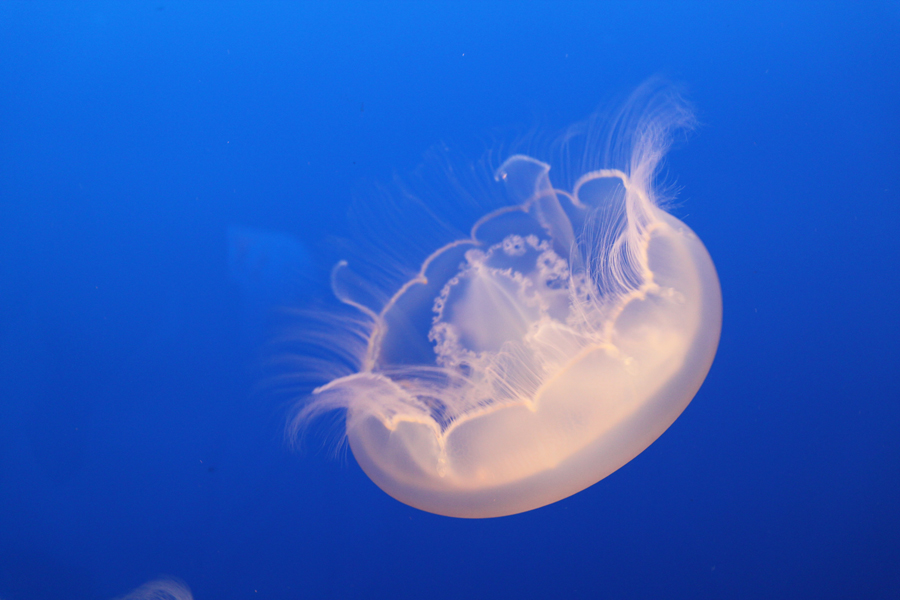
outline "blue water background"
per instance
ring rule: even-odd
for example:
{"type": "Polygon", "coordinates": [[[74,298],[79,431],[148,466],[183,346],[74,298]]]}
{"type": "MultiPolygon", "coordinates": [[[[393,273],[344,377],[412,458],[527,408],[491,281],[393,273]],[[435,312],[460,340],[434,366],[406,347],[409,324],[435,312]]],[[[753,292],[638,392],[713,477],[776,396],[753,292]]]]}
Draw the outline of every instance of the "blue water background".
{"type": "Polygon", "coordinates": [[[475,2],[179,3],[159,2],[0,3],[0,600],[110,599],[162,574],[184,579],[197,600],[335,598],[900,598],[900,276],[900,5],[896,2],[725,3],[475,2]],[[316,446],[295,453],[282,438],[289,398],[260,387],[269,307],[325,296],[327,271],[351,231],[347,214],[352,201],[415,170],[428,149],[441,142],[470,159],[533,128],[549,134],[591,114],[602,102],[623,97],[651,75],[684,84],[701,126],[667,158],[667,171],[682,189],[675,212],[702,237],[721,277],[725,313],[721,345],[708,379],[680,419],[646,452],[590,489],[546,508],[507,518],[471,521],[432,516],[399,503],[375,488],[351,458],[334,460],[316,446]]]}

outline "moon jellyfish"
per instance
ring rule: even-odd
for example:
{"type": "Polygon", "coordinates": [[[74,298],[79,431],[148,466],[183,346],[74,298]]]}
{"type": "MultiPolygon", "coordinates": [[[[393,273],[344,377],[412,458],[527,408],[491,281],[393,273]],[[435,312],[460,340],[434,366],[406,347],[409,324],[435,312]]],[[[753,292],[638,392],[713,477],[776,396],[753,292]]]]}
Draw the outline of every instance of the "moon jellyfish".
{"type": "MultiPolygon", "coordinates": [[[[549,163],[520,154],[508,157],[483,192],[496,197],[493,208],[472,223],[470,233],[437,246],[406,279],[377,301],[378,280],[367,286],[346,262],[339,263],[331,277],[336,296],[360,315],[356,320],[335,320],[334,346],[342,346],[355,367],[315,388],[299,409],[296,425],[328,410],[344,409],[348,444],[363,471],[386,493],[410,506],[441,515],[475,518],[509,515],[545,506],[587,488],[623,466],[650,445],[678,418],[700,387],[714,359],[721,328],[721,292],[713,262],[700,239],[686,224],[664,211],[654,181],[673,132],[690,123],[690,113],[675,99],[656,96],[649,101],[633,100],[608,124],[587,126],[579,158],[570,134],[562,142],[563,174],[573,171],[569,188],[555,187],[549,163]]],[[[374,243],[397,256],[405,254],[402,237],[390,235],[374,243]]]]}

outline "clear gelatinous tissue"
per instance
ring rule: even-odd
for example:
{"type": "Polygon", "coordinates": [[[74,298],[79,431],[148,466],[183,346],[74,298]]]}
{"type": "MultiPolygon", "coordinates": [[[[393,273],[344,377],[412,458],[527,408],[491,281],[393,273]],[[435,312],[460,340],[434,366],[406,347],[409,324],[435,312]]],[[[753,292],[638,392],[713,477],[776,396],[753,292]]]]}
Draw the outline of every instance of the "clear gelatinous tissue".
{"type": "MultiPolygon", "coordinates": [[[[325,334],[350,369],[320,359],[318,369],[332,377],[301,403],[293,426],[301,429],[315,416],[334,409],[346,410],[346,434],[354,456],[367,475],[384,491],[404,503],[436,514],[472,518],[508,515],[541,507],[579,492],[617,470],[649,446],[675,421],[698,391],[714,359],[721,328],[721,292],[714,265],[702,242],[689,227],[663,210],[653,181],[673,133],[691,125],[691,114],[674,93],[644,88],[604,122],[593,120],[566,133],[555,153],[569,187],[555,187],[551,165],[520,153],[509,157],[495,171],[494,181],[460,197],[481,194],[489,210],[472,224],[470,234],[437,241],[429,254],[388,291],[376,275],[371,280],[344,261],[334,268],[332,286],[339,299],[357,313],[357,318],[332,319],[325,334]]],[[[407,258],[402,234],[372,241],[388,256],[407,258]]],[[[416,199],[425,214],[434,213],[426,200],[416,199]]]]}

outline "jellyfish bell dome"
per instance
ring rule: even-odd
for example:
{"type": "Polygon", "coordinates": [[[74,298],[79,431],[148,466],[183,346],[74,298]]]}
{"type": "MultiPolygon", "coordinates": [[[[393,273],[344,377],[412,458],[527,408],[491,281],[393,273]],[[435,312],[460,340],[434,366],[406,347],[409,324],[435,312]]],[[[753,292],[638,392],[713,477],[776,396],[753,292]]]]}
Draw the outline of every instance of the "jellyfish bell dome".
{"type": "Polygon", "coordinates": [[[713,362],[721,327],[721,293],[714,265],[702,242],[686,225],[657,206],[651,182],[664,144],[657,121],[640,121],[652,135],[636,135],[629,170],[595,169],[582,174],[568,191],[553,188],[550,165],[525,155],[510,156],[494,174],[511,201],[478,219],[467,236],[441,246],[424,260],[417,275],[406,281],[380,306],[361,290],[347,263],[338,264],[332,275],[335,294],[362,315],[364,345],[356,370],[316,388],[299,412],[299,420],[332,408],[346,409],[346,433],[352,453],[366,474],[385,492],[404,503],[432,513],[470,518],[510,515],[547,505],[583,490],[620,468],[655,441],[679,416],[697,392],[713,362]]]}

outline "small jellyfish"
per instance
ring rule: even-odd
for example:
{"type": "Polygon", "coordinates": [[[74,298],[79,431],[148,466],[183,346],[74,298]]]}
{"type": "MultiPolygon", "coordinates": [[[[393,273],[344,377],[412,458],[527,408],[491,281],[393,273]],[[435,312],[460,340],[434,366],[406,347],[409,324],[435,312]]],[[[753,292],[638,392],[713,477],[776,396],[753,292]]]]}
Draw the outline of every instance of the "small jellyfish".
{"type": "Polygon", "coordinates": [[[160,579],[146,583],[118,600],[192,600],[193,597],[188,586],[179,580],[171,579],[160,579]]]}
{"type": "Polygon", "coordinates": [[[242,324],[245,333],[252,339],[256,340],[263,337],[274,311],[279,308],[297,303],[309,287],[309,273],[312,263],[308,252],[301,242],[287,234],[233,225],[227,228],[228,256],[228,268],[230,279],[240,290],[243,312],[242,324]]]}
{"type": "MultiPolygon", "coordinates": [[[[655,441],[679,416],[697,392],[711,366],[720,336],[722,312],[719,279],[705,246],[688,226],[663,210],[654,179],[673,132],[691,124],[690,112],[670,93],[647,94],[643,89],[603,128],[595,121],[581,130],[580,157],[569,133],[562,142],[563,172],[577,170],[567,190],[553,186],[549,164],[525,155],[512,155],[495,172],[495,208],[473,223],[469,235],[443,244],[424,259],[416,273],[378,300],[379,282],[364,286],[345,261],[333,269],[332,286],[339,300],[359,313],[359,319],[334,320],[334,352],[354,365],[348,372],[320,367],[332,380],[315,388],[301,404],[293,424],[299,428],[327,410],[345,409],[346,436],[352,453],[365,473],[385,492],[410,506],[441,515],[470,518],[504,516],[537,508],[573,495],[615,472],[655,441]]],[[[401,237],[391,236],[375,242],[396,256],[404,253],[401,237]]]]}

